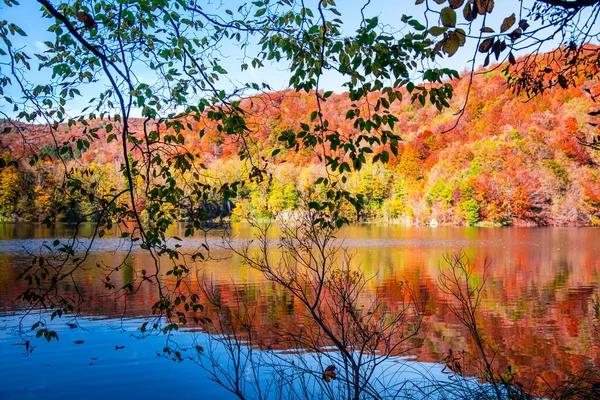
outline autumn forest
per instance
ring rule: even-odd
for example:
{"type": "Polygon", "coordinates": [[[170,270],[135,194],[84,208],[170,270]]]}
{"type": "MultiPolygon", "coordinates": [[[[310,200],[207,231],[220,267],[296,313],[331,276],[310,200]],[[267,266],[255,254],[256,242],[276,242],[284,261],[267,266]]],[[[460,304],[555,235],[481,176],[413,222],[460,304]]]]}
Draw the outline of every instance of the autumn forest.
{"type": "MultiPolygon", "coordinates": [[[[348,203],[349,221],[382,221],[411,225],[445,224],[450,225],[584,226],[600,225],[600,174],[596,166],[600,155],[579,141],[594,134],[593,115],[588,114],[595,104],[590,93],[596,83],[583,81],[575,87],[556,87],[532,98],[516,94],[508,88],[500,66],[478,71],[472,78],[466,73],[453,83],[454,93],[450,108],[440,111],[428,102],[423,106],[403,89],[403,101],[390,104],[390,112],[398,118],[393,131],[402,138],[397,156],[381,145],[373,147],[371,155],[385,162],[380,164],[364,156],[362,169],[345,174],[343,186],[349,192],[364,199],[364,208],[358,212],[348,203]]],[[[0,171],[0,221],[73,221],[91,219],[99,199],[126,184],[122,169],[123,158],[117,136],[119,121],[103,120],[59,126],[55,142],[40,126],[18,132],[7,130],[1,137],[0,150],[10,165],[0,171]],[[91,194],[87,197],[60,189],[65,170],[91,194]],[[91,132],[109,144],[87,150],[85,139],[91,132]],[[39,155],[32,161],[24,155],[32,153],[39,155]]],[[[204,212],[207,218],[223,214],[236,221],[248,218],[273,218],[282,213],[297,210],[300,202],[321,196],[317,178],[327,174],[323,159],[332,150],[323,146],[286,148],[285,144],[299,123],[310,122],[310,113],[316,107],[314,94],[288,90],[261,94],[241,101],[250,131],[243,145],[253,152],[251,159],[268,161],[269,176],[261,181],[249,181],[238,188],[225,207],[222,193],[213,193],[212,201],[218,210],[195,210],[193,206],[175,211],[182,221],[193,212],[204,212]]],[[[193,176],[213,187],[240,181],[252,171],[252,161],[238,157],[241,145],[238,137],[221,133],[207,118],[188,118],[188,122],[156,133],[173,142],[171,158],[185,150],[195,154],[193,176]]],[[[332,127],[350,139],[361,135],[345,113],[352,108],[348,95],[327,93],[326,101],[322,102],[323,112],[332,127]]],[[[133,121],[138,135],[144,134],[143,119],[133,121]]],[[[368,100],[374,104],[380,95],[371,93],[368,100]]]]}

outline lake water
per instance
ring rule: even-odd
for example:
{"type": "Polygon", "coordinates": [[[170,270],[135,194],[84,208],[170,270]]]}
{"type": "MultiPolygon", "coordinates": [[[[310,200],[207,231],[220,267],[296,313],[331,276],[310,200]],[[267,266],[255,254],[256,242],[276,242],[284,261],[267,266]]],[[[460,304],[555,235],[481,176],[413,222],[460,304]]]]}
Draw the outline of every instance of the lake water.
{"type": "MultiPolygon", "coordinates": [[[[478,315],[481,332],[496,351],[494,362],[499,372],[513,366],[519,381],[538,386],[557,383],[571,374],[600,367],[600,324],[594,305],[600,294],[600,228],[427,228],[369,225],[346,227],[338,234],[339,242],[354,255],[353,261],[369,277],[368,290],[379,294],[391,305],[402,300],[397,288],[403,283],[411,286],[425,319],[422,332],[403,349],[401,362],[427,369],[432,376],[439,376],[449,349],[474,354],[475,350],[466,330],[449,310],[450,299],[437,286],[444,253],[463,250],[476,266],[475,278],[482,280],[485,259],[491,262],[478,315]]],[[[129,299],[116,298],[104,289],[102,265],[116,265],[125,259],[125,265],[112,279],[117,286],[132,282],[151,262],[144,251],[135,248],[128,252],[127,243],[111,237],[100,238],[91,248],[89,267],[74,276],[74,281],[61,284],[61,294],[73,294],[76,284],[85,300],[77,320],[69,316],[51,322],[59,335],[59,342],[33,338],[34,351],[28,355],[14,327],[23,319],[25,327],[37,320],[35,315],[23,316],[24,304],[14,300],[26,287],[15,279],[43,244],[72,234],[72,227],[58,226],[50,230],[31,224],[0,224],[0,377],[0,398],[98,398],[136,396],[163,398],[174,392],[181,398],[232,398],[232,394],[208,379],[210,375],[185,353],[183,362],[172,361],[162,350],[166,347],[192,348],[197,344],[208,350],[213,342],[215,354],[224,351],[214,336],[190,327],[180,330],[171,337],[156,334],[140,340],[138,329],[157,297],[151,289],[144,289],[129,299]]],[[[209,281],[225,300],[239,299],[242,290],[246,298],[252,298],[257,312],[257,336],[263,345],[284,353],[283,343],[273,333],[278,328],[301,324],[301,306],[279,287],[267,281],[260,272],[250,269],[223,247],[222,232],[215,230],[204,236],[182,241],[183,249],[194,249],[206,242],[211,249],[212,260],[195,264],[190,284],[196,288],[209,281]]],[[[246,224],[234,224],[231,229],[235,245],[243,243],[252,233],[246,224]]],[[[91,234],[91,226],[82,226],[82,236],[91,234]]]]}

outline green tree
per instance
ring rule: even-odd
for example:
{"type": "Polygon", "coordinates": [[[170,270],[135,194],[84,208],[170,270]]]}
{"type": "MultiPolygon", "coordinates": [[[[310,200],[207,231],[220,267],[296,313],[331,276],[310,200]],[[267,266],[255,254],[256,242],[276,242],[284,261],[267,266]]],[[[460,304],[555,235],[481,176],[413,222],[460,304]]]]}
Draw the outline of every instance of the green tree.
{"type": "Polygon", "coordinates": [[[479,205],[475,199],[470,199],[464,201],[460,203],[461,210],[462,210],[465,221],[467,224],[472,225],[476,224],[479,220],[479,212],[480,208],[479,205]]]}

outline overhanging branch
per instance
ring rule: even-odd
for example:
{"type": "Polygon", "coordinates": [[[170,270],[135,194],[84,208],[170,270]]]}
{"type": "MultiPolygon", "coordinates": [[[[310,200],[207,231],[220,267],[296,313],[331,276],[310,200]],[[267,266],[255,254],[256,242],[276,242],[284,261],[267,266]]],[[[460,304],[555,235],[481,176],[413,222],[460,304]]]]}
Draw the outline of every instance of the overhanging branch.
{"type": "Polygon", "coordinates": [[[576,0],[572,1],[564,0],[537,0],[540,2],[551,6],[560,7],[566,9],[579,9],[600,4],[600,0],[576,0]]]}

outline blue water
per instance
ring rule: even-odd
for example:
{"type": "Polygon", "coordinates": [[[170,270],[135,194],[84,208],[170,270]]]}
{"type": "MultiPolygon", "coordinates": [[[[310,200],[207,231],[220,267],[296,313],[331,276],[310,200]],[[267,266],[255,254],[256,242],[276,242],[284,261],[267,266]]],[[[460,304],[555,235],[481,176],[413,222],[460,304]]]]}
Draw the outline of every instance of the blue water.
{"type": "MultiPolygon", "coordinates": [[[[48,327],[58,332],[59,340],[32,339],[33,351],[27,352],[16,326],[22,317],[18,315],[0,315],[0,374],[2,381],[0,388],[0,399],[119,399],[126,398],[167,399],[173,397],[184,399],[233,399],[237,397],[213,380],[205,368],[210,369],[213,361],[223,371],[231,373],[232,366],[221,337],[211,336],[201,332],[179,331],[170,336],[159,333],[140,338],[140,319],[101,319],[79,318],[75,327],[68,326],[76,321],[64,319],[48,321],[48,327]],[[178,361],[162,352],[166,346],[181,353],[182,361],[178,361]],[[199,358],[196,346],[202,346],[204,356],[199,358]]],[[[255,363],[256,370],[242,358],[241,381],[248,398],[258,398],[253,373],[259,372],[259,385],[268,398],[286,399],[303,383],[313,394],[308,398],[322,398],[323,389],[334,397],[343,385],[339,380],[324,384],[320,376],[323,369],[337,355],[328,352],[318,355],[254,350],[265,364],[255,363]],[[279,387],[287,379],[295,383],[291,386],[279,387]]],[[[384,361],[378,368],[380,382],[387,382],[385,387],[391,390],[401,390],[417,399],[422,390],[435,390],[437,383],[456,383],[457,377],[443,374],[441,365],[419,362],[397,356],[384,361]],[[419,385],[416,397],[414,392],[419,385]]],[[[27,317],[22,321],[24,327],[30,327],[35,318],[27,317]]],[[[480,387],[475,380],[463,380],[467,385],[480,387]]]]}
{"type": "MultiPolygon", "coordinates": [[[[33,352],[27,354],[14,324],[19,319],[14,316],[0,317],[0,374],[3,382],[0,386],[0,398],[4,400],[15,399],[79,399],[160,398],[164,399],[174,395],[187,399],[205,399],[230,398],[228,392],[217,384],[210,384],[207,372],[191,361],[176,362],[161,355],[168,338],[164,335],[152,335],[138,340],[140,320],[94,320],[79,318],[78,327],[71,329],[63,318],[52,325],[59,335],[59,341],[53,340],[49,343],[42,338],[32,340],[34,347],[33,352]]],[[[181,332],[177,334],[177,345],[191,345],[193,341],[203,342],[207,338],[204,334],[181,332]]]]}

